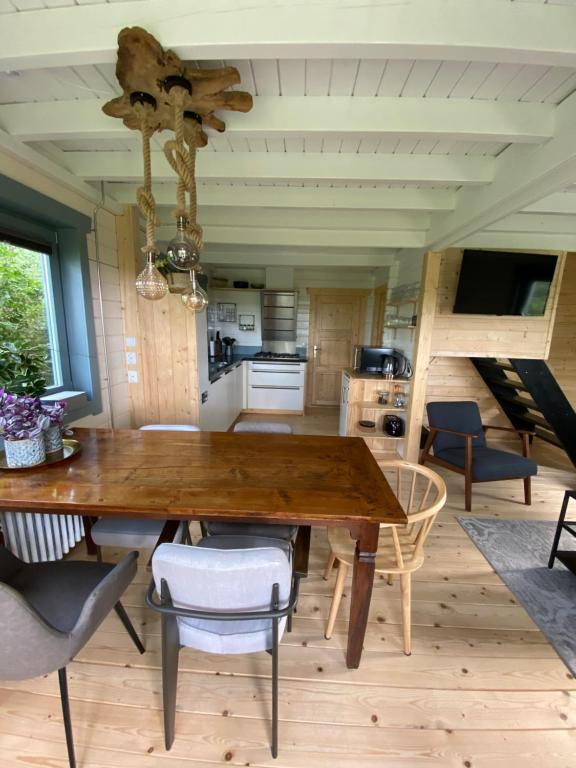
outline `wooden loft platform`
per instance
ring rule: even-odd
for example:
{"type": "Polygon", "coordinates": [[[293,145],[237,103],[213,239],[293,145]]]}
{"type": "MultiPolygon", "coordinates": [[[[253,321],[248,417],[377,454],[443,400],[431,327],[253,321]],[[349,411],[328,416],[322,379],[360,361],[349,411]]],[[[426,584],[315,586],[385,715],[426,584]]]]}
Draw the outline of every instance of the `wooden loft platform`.
{"type": "MultiPolygon", "coordinates": [[[[429,539],[427,562],[414,581],[413,656],[403,656],[399,590],[381,579],[376,583],[362,666],[356,671],[345,670],[344,661],[347,621],[340,617],[332,641],[322,639],[333,585],[320,578],[328,552],[324,532],[314,534],[310,576],[302,585],[302,598],[292,634],[284,637],[280,657],[280,756],[274,764],[288,768],[369,768],[373,766],[413,766],[420,755],[430,766],[524,766],[528,768],[553,768],[573,762],[576,682],[545,639],[455,520],[462,513],[461,479],[447,473],[449,501],[429,539]]],[[[69,668],[72,713],[79,764],[83,768],[207,768],[214,765],[269,767],[269,658],[265,655],[221,657],[182,651],[176,740],[170,754],[163,747],[160,690],[160,642],[158,620],[142,603],[150,575],[142,562],[136,581],[127,592],[124,604],[145,639],[147,653],[139,657],[113,615],[69,668]]],[[[66,756],[56,678],[52,675],[22,683],[0,683],[0,764],[5,768],[65,768],[66,756]]],[[[476,492],[478,515],[556,520],[564,489],[574,482],[574,474],[562,468],[544,466],[534,483],[534,505],[529,509],[520,504],[518,483],[485,484],[476,492]]],[[[318,416],[313,421],[314,432],[323,429],[318,416]]]]}

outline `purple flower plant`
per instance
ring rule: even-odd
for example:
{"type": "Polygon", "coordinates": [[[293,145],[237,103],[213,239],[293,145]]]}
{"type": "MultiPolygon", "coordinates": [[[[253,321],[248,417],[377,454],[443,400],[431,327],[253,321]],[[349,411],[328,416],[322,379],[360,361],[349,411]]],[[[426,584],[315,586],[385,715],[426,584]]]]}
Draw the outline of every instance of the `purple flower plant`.
{"type": "Polygon", "coordinates": [[[66,401],[60,400],[51,405],[42,404],[42,411],[49,419],[48,427],[58,426],[63,427],[64,423],[64,415],[67,405],[66,401]]]}
{"type": "Polygon", "coordinates": [[[4,440],[15,441],[39,437],[42,432],[49,424],[49,418],[43,411],[39,398],[31,396],[16,396],[6,393],[4,389],[0,389],[0,432],[4,440]]]}

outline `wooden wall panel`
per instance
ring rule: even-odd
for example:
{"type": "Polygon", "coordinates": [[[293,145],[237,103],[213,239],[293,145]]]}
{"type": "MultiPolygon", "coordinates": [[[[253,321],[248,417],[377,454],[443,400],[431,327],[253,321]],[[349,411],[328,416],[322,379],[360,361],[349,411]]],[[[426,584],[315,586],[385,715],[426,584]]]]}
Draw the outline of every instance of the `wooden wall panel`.
{"type": "Polygon", "coordinates": [[[449,249],[435,256],[440,259],[440,271],[432,340],[431,355],[436,356],[463,357],[510,357],[536,359],[546,359],[548,356],[565,254],[559,254],[559,262],[551,289],[545,315],[541,317],[499,317],[493,316],[452,314],[462,259],[462,251],[458,249],[449,249]]]}
{"type": "Polygon", "coordinates": [[[564,274],[560,289],[549,359],[549,365],[572,405],[576,410],[576,253],[569,253],[566,259],[564,274]]]}
{"type": "Polygon", "coordinates": [[[199,417],[197,359],[196,346],[196,323],[194,313],[185,309],[178,294],[170,294],[158,302],[148,301],[138,296],[134,287],[136,272],[136,261],[139,245],[138,215],[135,208],[129,207],[118,219],[118,245],[125,337],[133,337],[136,341],[136,347],[126,347],[126,351],[135,351],[137,355],[137,365],[129,367],[137,372],[139,382],[129,385],[133,421],[136,427],[148,423],[167,423],[198,424],[199,417]]]}
{"type": "MultiPolygon", "coordinates": [[[[575,304],[576,292],[576,263],[571,261],[568,282],[561,283],[566,254],[559,254],[559,263],[544,316],[536,318],[456,315],[452,313],[460,270],[462,252],[458,249],[450,249],[444,252],[427,254],[422,296],[436,294],[433,311],[423,312],[417,330],[417,344],[414,362],[415,380],[413,387],[413,404],[409,417],[411,438],[408,457],[414,460],[421,422],[427,423],[424,414],[425,404],[432,401],[474,400],[478,403],[484,423],[503,426],[511,425],[471,362],[469,357],[506,357],[546,359],[550,350],[557,307],[559,313],[556,328],[556,366],[565,372],[565,378],[575,386],[571,393],[576,396],[576,343],[572,337],[572,348],[568,346],[567,338],[570,334],[570,325],[576,318],[575,304]]],[[[491,433],[490,442],[515,440],[510,437],[491,433]]]]}

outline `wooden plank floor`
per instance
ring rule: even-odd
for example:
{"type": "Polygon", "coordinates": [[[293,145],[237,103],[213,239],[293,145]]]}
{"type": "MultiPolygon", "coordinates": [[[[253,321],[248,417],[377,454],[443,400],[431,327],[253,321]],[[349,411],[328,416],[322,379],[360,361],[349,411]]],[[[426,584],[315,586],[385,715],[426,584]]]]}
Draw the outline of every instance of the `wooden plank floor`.
{"type": "MultiPolygon", "coordinates": [[[[573,768],[576,763],[576,682],[546,640],[455,521],[463,511],[462,480],[448,473],[449,501],[430,538],[425,565],[414,579],[413,656],[402,655],[398,585],[389,588],[382,578],[376,582],[361,669],[351,672],[344,667],[348,601],[346,597],[331,641],[322,638],[334,580],[325,583],[320,575],[328,553],[325,531],[318,529],[313,534],[310,577],[302,583],[302,598],[292,633],[283,637],[280,662],[280,756],[275,762],[270,756],[270,657],[265,654],[231,657],[212,656],[188,650],[182,651],[175,744],[167,754],[162,737],[159,621],[144,605],[144,593],[150,577],[143,554],[137,577],[125,596],[125,605],[143,637],[148,652],[139,656],[114,615],[109,617],[69,669],[73,722],[79,768],[196,768],[216,765],[309,768],[426,768],[440,766],[472,768],[573,768]]],[[[5,768],[64,768],[67,764],[56,675],[0,686],[0,767],[5,768]]],[[[534,506],[523,507],[521,481],[475,486],[473,515],[556,520],[564,488],[575,487],[575,477],[558,456],[551,456],[552,467],[542,467],[534,486],[534,506]]],[[[316,416],[312,429],[322,431],[322,420],[316,416]]],[[[113,559],[122,553],[106,552],[113,559]]]]}

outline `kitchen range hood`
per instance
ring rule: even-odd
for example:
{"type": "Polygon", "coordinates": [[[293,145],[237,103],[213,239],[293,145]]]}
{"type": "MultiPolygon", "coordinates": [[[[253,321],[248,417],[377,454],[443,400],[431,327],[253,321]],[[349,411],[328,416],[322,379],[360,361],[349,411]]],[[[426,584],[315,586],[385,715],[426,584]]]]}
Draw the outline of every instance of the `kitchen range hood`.
{"type": "Polygon", "coordinates": [[[291,353],[296,352],[297,310],[297,292],[284,290],[264,290],[261,294],[262,334],[262,348],[264,352],[291,353]]]}

